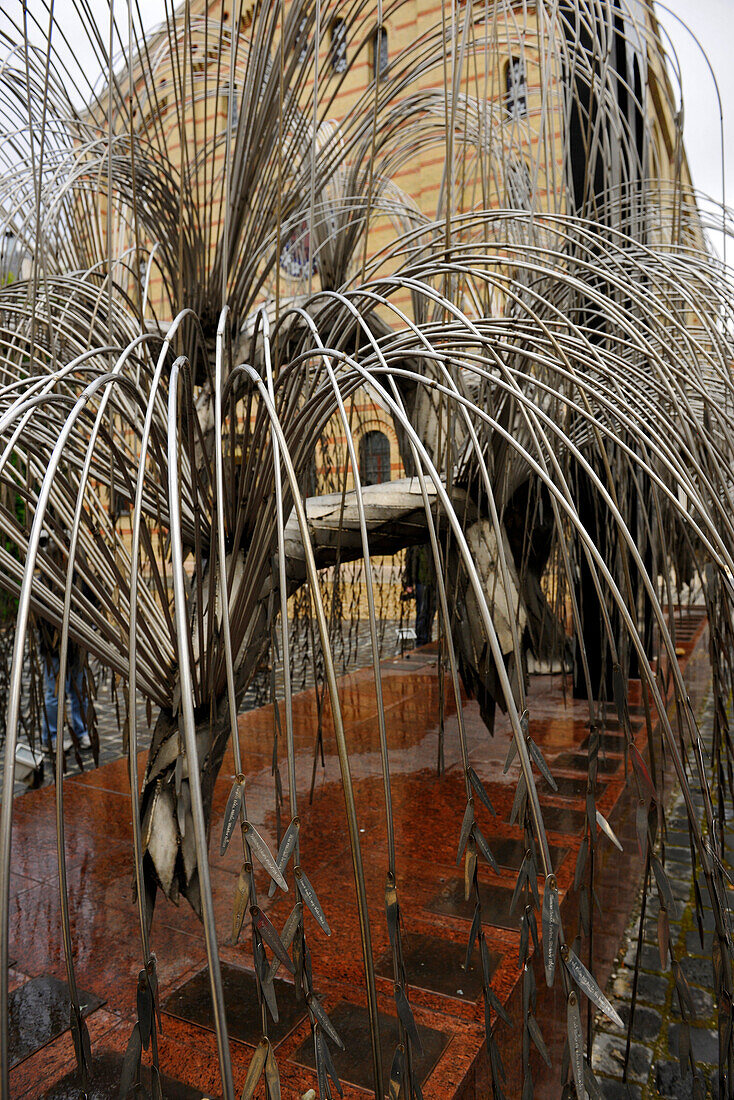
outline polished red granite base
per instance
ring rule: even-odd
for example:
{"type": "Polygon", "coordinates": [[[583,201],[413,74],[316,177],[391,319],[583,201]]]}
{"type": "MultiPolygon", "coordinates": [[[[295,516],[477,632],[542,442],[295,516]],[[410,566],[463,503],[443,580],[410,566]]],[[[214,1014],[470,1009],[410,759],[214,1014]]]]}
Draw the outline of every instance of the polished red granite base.
{"type": "MultiPolygon", "coordinates": [[[[445,737],[445,774],[436,776],[439,683],[434,655],[419,651],[410,658],[382,665],[390,756],[400,904],[408,940],[410,995],[418,1025],[439,1036],[423,1090],[426,1100],[490,1096],[484,1051],[483,1002],[477,985],[452,970],[465,947],[472,915],[457,884],[456,845],[466,802],[456,718],[449,687],[445,737]]],[[[65,780],[68,878],[77,982],[106,1003],[88,1018],[94,1052],[124,1051],[135,1016],[136,979],[142,958],[132,893],[131,829],[126,763],[122,761],[65,780]]],[[[293,700],[302,860],[332,927],[329,938],[306,916],[315,984],[329,1013],[337,1007],[354,1025],[364,1001],[362,957],[340,772],[328,714],[325,723],[325,768],[319,767],[312,805],[308,801],[316,726],[316,699],[309,691],[293,700]]],[[[474,702],[464,708],[470,760],[489,792],[498,817],[478,805],[477,816],[501,866],[499,874],[480,866],[488,942],[494,954],[493,990],[517,1017],[519,933],[507,909],[523,851],[521,830],[508,824],[517,776],[517,762],[503,775],[509,739],[509,724],[500,716],[494,738],[489,737],[474,702]]],[[[15,799],[10,954],[15,961],[14,988],[36,975],[65,976],[59,914],[53,787],[15,799]]],[[[561,786],[557,794],[540,785],[569,943],[576,928],[576,899],[571,888],[583,823],[588,710],[558,677],[533,676],[529,696],[531,728],[561,786]]],[[[341,699],[352,766],[376,963],[389,949],[383,908],[387,841],[372,673],[360,670],[341,679],[341,699]]],[[[633,807],[616,720],[611,717],[600,768],[597,807],[611,821],[624,845],[624,856],[607,843],[601,847],[596,882],[605,918],[597,923],[593,967],[602,985],[615,954],[639,878],[633,807]]],[[[150,938],[158,958],[162,1002],[206,966],[202,927],[186,904],[176,907],[159,899],[150,938]]],[[[246,776],[248,815],[274,850],[277,846],[272,765],[273,709],[266,707],[240,717],[240,740],[246,776]]],[[[234,765],[229,755],[216,788],[210,854],[218,939],[222,961],[252,970],[249,936],[230,946],[232,904],[240,861],[235,844],[220,858],[219,834],[234,765]]],[[[162,1072],[211,1096],[222,1094],[213,1033],[167,1012],[160,1047],[162,1072]]],[[[68,1032],[14,1068],[12,1096],[39,1096],[74,1067],[73,1043],[68,1032]]],[[[550,1075],[533,1061],[536,1096],[557,1097],[563,1037],[560,983],[550,992],[538,971],[538,1016],[555,1065],[550,1075]]],[[[304,1017],[276,1045],[284,1096],[295,1099],[318,1084],[305,1052],[311,1028],[304,1017]]],[[[691,697],[706,687],[704,620],[688,617],[679,638],[691,697]]],[[[516,1033],[499,1024],[497,1033],[508,1074],[507,1095],[520,1096],[516,1033]]],[[[293,906],[292,891],[267,900],[266,875],[259,873],[260,904],[278,928],[293,906]]],[[[390,970],[378,963],[377,989],[381,1013],[396,1018],[390,970]]],[[[231,1045],[236,1086],[241,1090],[253,1046],[234,1038],[231,1045]]],[[[631,684],[631,722],[643,749],[647,739],[639,685],[631,684]]],[[[349,1062],[343,1080],[346,1097],[365,1096],[362,1069],[349,1062]]],[[[287,768],[280,762],[285,798],[283,821],[288,822],[287,768]]]]}

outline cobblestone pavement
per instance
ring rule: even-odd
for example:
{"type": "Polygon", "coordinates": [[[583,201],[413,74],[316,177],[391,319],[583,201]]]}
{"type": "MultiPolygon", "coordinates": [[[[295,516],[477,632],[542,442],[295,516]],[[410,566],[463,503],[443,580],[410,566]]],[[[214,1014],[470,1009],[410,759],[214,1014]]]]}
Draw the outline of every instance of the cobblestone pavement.
{"type": "MultiPolygon", "coordinates": [[[[695,1095],[691,1071],[682,1076],[678,1059],[681,1013],[671,967],[661,971],[657,927],[659,903],[655,892],[646,904],[636,1002],[626,1085],[623,1079],[626,1038],[606,1017],[597,1016],[591,1063],[605,1100],[663,1097],[687,1100],[695,1095]]],[[[714,921],[707,890],[702,886],[704,940],[701,944],[695,913],[693,876],[686,810],[681,792],[675,793],[667,813],[666,867],[677,906],[676,915],[670,914],[671,943],[690,987],[693,1015],[689,1015],[691,1048],[709,1097],[718,1097],[718,1042],[716,1008],[713,995],[712,944],[714,921]]],[[[626,1025],[629,1019],[642,900],[641,894],[606,991],[626,1025]]],[[[729,808],[725,829],[727,870],[734,868],[734,810],[729,808]]],[[[714,707],[710,696],[701,720],[701,737],[709,751],[714,707]]],[[[702,795],[694,793],[693,800],[703,822],[704,812],[702,795]]]]}

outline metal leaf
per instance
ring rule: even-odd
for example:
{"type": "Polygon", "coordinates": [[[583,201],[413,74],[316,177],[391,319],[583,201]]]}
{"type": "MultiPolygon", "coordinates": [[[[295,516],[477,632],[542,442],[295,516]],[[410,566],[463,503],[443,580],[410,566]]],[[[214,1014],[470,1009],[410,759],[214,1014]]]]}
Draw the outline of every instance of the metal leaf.
{"type": "Polygon", "coordinates": [[[295,990],[296,1000],[299,1002],[305,990],[304,987],[304,939],[301,926],[300,928],[300,921],[293,939],[293,951],[292,951],[295,975],[295,990]]]}
{"type": "Polygon", "coordinates": [[[691,1040],[690,1027],[684,1021],[679,1025],[678,1034],[678,1054],[681,1076],[685,1078],[687,1076],[689,1068],[688,1064],[691,1050],[691,1040]]]}
{"type": "Polygon", "coordinates": [[[400,986],[396,984],[394,990],[394,994],[398,1015],[405,1029],[411,1040],[421,1054],[423,1053],[423,1048],[411,1007],[403,990],[400,986]]]}
{"type": "Polygon", "coordinates": [[[589,849],[588,835],[585,835],[581,843],[576,863],[574,879],[574,889],[579,890],[582,881],[589,849]]]}
{"type": "Polygon", "coordinates": [[[176,812],[178,827],[182,837],[186,834],[186,818],[191,808],[190,784],[186,783],[181,785],[180,789],[177,793],[176,798],[176,812]]]}
{"type": "Polygon", "coordinates": [[[131,1036],[126,1049],[121,1069],[119,1089],[119,1100],[125,1100],[139,1077],[142,1052],[142,1043],[139,1025],[137,1021],[132,1030],[131,1036]]]}
{"type": "Polygon", "coordinates": [[[592,1100],[603,1100],[600,1087],[593,1072],[586,1059],[584,1059],[584,1083],[587,1091],[592,1100]]]}
{"type": "Polygon", "coordinates": [[[575,953],[566,947],[562,953],[566,967],[574,980],[585,995],[620,1028],[624,1028],[624,1024],[616,1010],[604,994],[593,977],[575,953]]]}
{"type": "Polygon", "coordinates": [[[661,906],[659,911],[657,924],[658,928],[658,944],[661,967],[663,971],[667,970],[668,966],[669,936],[669,923],[666,910],[661,906]]]}
{"type": "Polygon", "coordinates": [[[270,977],[266,966],[264,966],[260,972],[261,976],[261,988],[267,1007],[272,1019],[274,1023],[279,1023],[279,1013],[275,991],[274,984],[270,977]]]}
{"type": "Polygon", "coordinates": [[[620,666],[618,662],[614,662],[612,671],[613,673],[613,695],[615,707],[620,725],[627,729],[628,723],[627,692],[627,685],[620,666]]]}
{"type": "Polygon", "coordinates": [[[343,1090],[326,1040],[319,1030],[319,1041],[326,1071],[336,1087],[340,1096],[343,1096],[343,1090]]]}
{"type": "Polygon", "coordinates": [[[469,835],[465,853],[465,865],[464,884],[465,900],[468,901],[471,895],[477,867],[477,861],[476,844],[473,835],[469,835]]]}
{"type": "Polygon", "coordinates": [[[272,1047],[269,1043],[265,1063],[265,1075],[269,1096],[269,1100],[280,1100],[281,1096],[281,1089],[279,1071],[272,1047]]]}
{"type": "Polygon", "coordinates": [[[514,912],[516,906],[520,898],[522,890],[529,879],[529,858],[527,852],[518,872],[516,883],[510,903],[509,910],[510,913],[514,912]]]}
{"type": "Polygon", "coordinates": [[[69,1018],[78,1069],[83,1081],[86,1082],[91,1071],[91,1047],[89,1035],[85,1020],[72,1002],[69,1007],[69,1018]]]}
{"type": "Polygon", "coordinates": [[[315,1057],[319,1094],[320,1100],[331,1100],[331,1096],[323,1053],[323,1045],[320,1041],[320,1033],[318,1027],[314,1027],[313,1033],[315,1057]]]}
{"type": "Polygon", "coordinates": [[[457,867],[460,862],[474,821],[473,799],[471,797],[467,802],[460,832],[457,857],[456,861],[457,867]]]}
{"type": "MultiPolygon", "coordinates": [[[[296,816],[290,823],[282,839],[280,847],[277,856],[276,863],[282,875],[285,872],[286,866],[295,847],[298,837],[300,828],[300,819],[296,816]]],[[[271,880],[268,892],[269,897],[272,897],[275,893],[276,886],[275,882],[271,880]]]]}
{"type": "Polygon", "coordinates": [[[517,753],[517,745],[513,736],[510,741],[507,754],[503,768],[503,774],[507,774],[515,756],[517,753]]]}
{"type": "Polygon", "coordinates": [[[489,984],[485,988],[486,1001],[494,1010],[501,1020],[509,1026],[512,1026],[512,1021],[504,1006],[489,984]]]}
{"type": "Polygon", "coordinates": [[[661,900],[665,908],[675,917],[677,910],[677,906],[672,891],[668,877],[658,857],[651,853],[651,861],[661,900]]]}
{"type": "Polygon", "coordinates": [[[467,771],[471,785],[477,795],[491,813],[496,817],[496,812],[482,782],[474,769],[470,765],[467,771]]]}
{"type": "Polygon", "coordinates": [[[467,972],[469,969],[475,942],[480,929],[481,915],[481,909],[479,903],[476,903],[471,926],[465,959],[464,968],[467,972]]]}
{"type": "Polygon", "coordinates": [[[558,788],[557,784],[538,745],[530,737],[527,742],[530,753],[536,765],[548,784],[551,786],[552,790],[557,792],[558,788]]]}
{"type": "Polygon", "coordinates": [[[499,875],[499,868],[486,840],[475,821],[473,835],[479,852],[494,871],[499,875]]]}
{"type": "Polygon", "coordinates": [[[529,1015],[526,1021],[529,1032],[534,1043],[546,1064],[550,1067],[551,1063],[550,1057],[538,1024],[534,1016],[529,1015]]]}
{"type": "Polygon", "coordinates": [[[298,891],[301,897],[310,911],[326,934],[328,936],[332,935],[327,921],[312,885],[302,868],[298,867],[295,870],[295,875],[298,891]]]}
{"type": "Polygon", "coordinates": [[[220,848],[220,856],[225,854],[241,812],[244,795],[245,779],[244,775],[238,774],[229,795],[224,815],[220,848]]]}
{"type": "Polygon", "coordinates": [[[543,940],[543,951],[546,982],[549,988],[553,986],[554,977],[557,955],[557,948],[560,929],[560,909],[556,884],[555,876],[549,876],[546,880],[543,899],[542,918],[543,940]]]}
{"type": "Polygon", "coordinates": [[[149,1045],[153,1020],[153,1009],[152,996],[149,984],[147,971],[143,969],[139,971],[136,996],[138,1020],[143,1048],[147,1050],[149,1045]]]}
{"type": "Polygon", "coordinates": [[[523,1016],[525,1016],[532,1010],[534,1011],[537,999],[536,994],[536,987],[533,967],[530,963],[526,963],[523,967],[523,1016]]]}
{"type": "Polygon", "coordinates": [[[518,960],[521,968],[528,958],[529,938],[529,927],[526,907],[521,917],[520,930],[520,939],[518,960]]]}
{"type": "Polygon", "coordinates": [[[263,1071],[270,1048],[270,1043],[264,1036],[254,1051],[245,1080],[241,1096],[241,1100],[251,1100],[263,1071]]]}
{"type": "Polygon", "coordinates": [[[643,862],[646,858],[648,842],[648,804],[645,800],[639,799],[636,809],[636,827],[638,846],[643,862]]]}
{"type": "MultiPolygon", "coordinates": [[[[301,919],[302,911],[299,903],[292,910],[285,922],[280,937],[281,942],[287,951],[293,942],[301,919]]],[[[271,962],[268,976],[270,981],[274,979],[280,967],[280,960],[275,956],[271,962]]],[[[294,969],[295,967],[295,950],[294,952],[294,969]]]]}
{"type": "Polygon", "coordinates": [[[600,811],[596,809],[596,822],[607,837],[618,849],[621,852],[623,852],[623,847],[616,835],[607,821],[600,811]]]}
{"type": "Polygon", "coordinates": [[[529,1065],[524,1065],[524,1076],[522,1096],[521,1100],[533,1100],[534,1094],[534,1088],[531,1071],[529,1065]]]}
{"type": "Polygon", "coordinates": [[[271,949],[282,964],[288,969],[290,973],[294,973],[294,967],[285,949],[275,928],[259,907],[253,905],[251,912],[254,924],[263,940],[271,949]]]}
{"type": "Polygon", "coordinates": [[[233,912],[232,935],[232,943],[234,946],[238,942],[250,898],[252,865],[244,862],[239,874],[234,903],[233,912]]]}
{"type": "Polygon", "coordinates": [[[524,804],[527,794],[527,789],[524,777],[521,773],[519,778],[511,811],[509,823],[512,824],[523,816],[524,810],[524,804]]]}
{"type": "Polygon", "coordinates": [[[69,1017],[70,1025],[78,1068],[81,1073],[84,1069],[84,1060],[81,1039],[81,1035],[79,1023],[81,1020],[73,1003],[69,1007],[69,1017]]]}
{"type": "Polygon", "coordinates": [[[395,950],[397,943],[397,937],[399,917],[399,907],[397,897],[397,890],[391,875],[389,873],[385,891],[385,897],[386,919],[389,939],[392,950],[395,950]]]}
{"type": "Polygon", "coordinates": [[[399,1100],[400,1096],[400,1092],[403,1082],[405,1074],[405,1050],[401,1043],[396,1048],[392,1063],[390,1072],[389,1087],[389,1100],[399,1100]]]}
{"type": "Polygon", "coordinates": [[[164,1100],[160,1077],[160,1073],[158,1067],[155,1065],[151,1065],[151,1100],[164,1100]]]}
{"type": "Polygon", "coordinates": [[[577,994],[573,990],[568,994],[567,1005],[567,1029],[571,1066],[578,1100],[586,1100],[586,1096],[584,1084],[583,1057],[583,1039],[579,1006],[577,994]]]}
{"type": "Polygon", "coordinates": [[[287,884],[276,864],[267,845],[253,824],[246,820],[244,830],[245,838],[251,850],[261,864],[267,871],[281,889],[287,892],[288,888],[287,884]]]}
{"type": "Polygon", "coordinates": [[[307,1002],[309,1009],[318,1023],[337,1046],[341,1049],[345,1049],[342,1041],[317,997],[313,994],[309,994],[307,998],[307,1002]]]}
{"type": "Polygon", "coordinates": [[[146,968],[153,1001],[154,1009],[156,1015],[158,1030],[162,1033],[162,1023],[159,1000],[158,990],[157,961],[155,953],[151,953],[146,968]]]}
{"type": "Polygon", "coordinates": [[[479,934],[480,957],[482,966],[483,982],[484,988],[488,990],[490,988],[491,974],[490,958],[485,936],[483,930],[480,929],[479,934]]]}
{"type": "Polygon", "coordinates": [[[657,792],[646,765],[636,745],[633,741],[629,746],[630,756],[635,771],[642,784],[650,798],[657,802],[657,792]]]}

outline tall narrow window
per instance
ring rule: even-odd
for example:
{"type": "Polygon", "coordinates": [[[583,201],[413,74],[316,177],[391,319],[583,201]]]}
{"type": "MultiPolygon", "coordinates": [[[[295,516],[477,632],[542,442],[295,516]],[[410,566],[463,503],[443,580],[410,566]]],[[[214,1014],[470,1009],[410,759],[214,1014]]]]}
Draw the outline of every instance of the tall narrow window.
{"type": "Polygon", "coordinates": [[[333,21],[331,29],[331,60],[333,71],[337,73],[342,73],[346,71],[347,67],[347,25],[345,19],[338,18],[333,21]]]}
{"type": "Polygon", "coordinates": [[[527,80],[524,59],[513,57],[505,65],[505,107],[507,114],[514,118],[519,118],[527,116],[527,80]]]}
{"type": "Polygon", "coordinates": [[[514,159],[506,166],[505,179],[508,206],[512,209],[529,211],[532,207],[532,187],[530,170],[527,164],[522,160],[514,159]]]}
{"type": "Polygon", "coordinates": [[[373,76],[384,75],[387,71],[389,63],[389,48],[388,33],[386,27],[381,27],[376,30],[373,41],[373,76]]]}
{"type": "Polygon", "coordinates": [[[386,435],[379,431],[369,431],[360,439],[359,454],[360,478],[363,485],[379,484],[391,480],[390,444],[386,435]]]}
{"type": "Polygon", "coordinates": [[[305,63],[308,53],[307,16],[303,16],[299,23],[296,39],[296,45],[297,59],[300,64],[305,63]]]}

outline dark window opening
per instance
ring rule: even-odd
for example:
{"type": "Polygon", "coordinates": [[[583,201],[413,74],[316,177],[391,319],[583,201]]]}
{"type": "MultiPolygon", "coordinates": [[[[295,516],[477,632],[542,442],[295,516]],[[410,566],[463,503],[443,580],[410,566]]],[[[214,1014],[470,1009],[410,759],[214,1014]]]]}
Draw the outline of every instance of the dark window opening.
{"type": "Polygon", "coordinates": [[[386,28],[382,27],[376,30],[373,41],[373,76],[384,75],[387,71],[389,64],[389,46],[388,33],[386,28]]]}
{"type": "Polygon", "coordinates": [[[307,60],[308,52],[307,17],[303,16],[299,23],[296,38],[296,50],[298,63],[302,64],[307,60]]]}
{"type": "Polygon", "coordinates": [[[507,114],[515,119],[527,116],[527,80],[524,59],[513,57],[505,64],[505,109],[507,114]]]}
{"type": "Polygon", "coordinates": [[[345,72],[347,68],[347,24],[345,19],[338,18],[333,21],[331,29],[331,63],[334,72],[339,73],[345,72]]]}
{"type": "Polygon", "coordinates": [[[361,438],[359,448],[359,456],[360,478],[363,485],[379,484],[391,480],[390,444],[386,435],[379,431],[369,431],[361,438]]]}
{"type": "Polygon", "coordinates": [[[507,200],[509,208],[522,211],[530,211],[532,206],[532,186],[530,170],[526,162],[516,159],[510,162],[505,172],[505,181],[507,200]]]}

